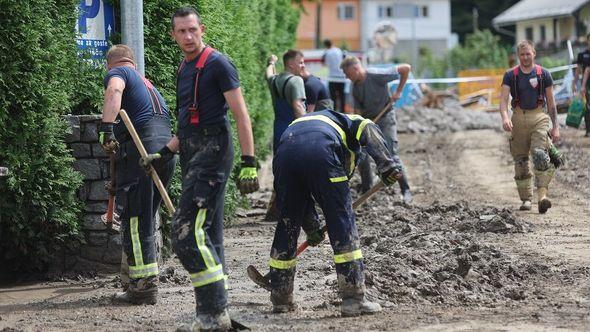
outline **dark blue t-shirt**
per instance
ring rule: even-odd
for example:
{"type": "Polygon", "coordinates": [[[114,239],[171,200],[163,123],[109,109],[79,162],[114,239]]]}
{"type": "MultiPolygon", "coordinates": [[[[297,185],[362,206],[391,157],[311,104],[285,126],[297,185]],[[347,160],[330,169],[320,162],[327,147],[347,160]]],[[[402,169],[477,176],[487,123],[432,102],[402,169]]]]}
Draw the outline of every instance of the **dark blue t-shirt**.
{"type": "Polygon", "coordinates": [[[165,117],[169,118],[169,110],[163,98],[156,88],[136,70],[129,67],[122,66],[113,68],[108,72],[104,79],[104,86],[107,87],[109,80],[113,77],[119,77],[125,82],[125,86],[122,97],[121,108],[125,110],[129,116],[134,126],[138,129],[152,118],[154,114],[160,114],[160,110],[165,117]],[[152,105],[152,101],[148,87],[149,85],[154,93],[155,99],[153,99],[155,105],[152,105]]]}
{"type": "Polygon", "coordinates": [[[192,105],[194,97],[194,85],[196,74],[196,64],[200,55],[191,61],[187,62],[184,59],[179,71],[177,79],[178,134],[180,139],[191,137],[195,132],[199,126],[209,126],[222,124],[227,121],[227,113],[228,107],[223,93],[240,87],[240,83],[238,73],[234,65],[222,54],[214,50],[209,56],[200,74],[198,84],[198,95],[199,125],[194,125],[190,124],[188,108],[192,105]]]}
{"type": "Polygon", "coordinates": [[[305,82],[306,104],[309,105],[311,104],[314,105],[320,100],[326,99],[330,99],[328,91],[326,87],[321,80],[317,76],[310,75],[305,82]]]}
{"type": "MultiPolygon", "coordinates": [[[[518,81],[518,96],[520,100],[520,109],[529,110],[537,108],[537,101],[539,94],[539,89],[538,85],[541,83],[539,77],[537,77],[535,68],[528,74],[523,73],[519,66],[518,81]]],[[[510,92],[514,102],[515,94],[513,80],[514,82],[514,76],[513,69],[509,69],[504,75],[502,85],[506,85],[510,87],[510,92]]],[[[545,89],[553,85],[553,81],[550,73],[546,69],[542,68],[543,85],[545,89]]],[[[546,99],[544,98],[543,107],[546,103],[546,99]]],[[[545,90],[541,93],[545,96],[545,90]]]]}

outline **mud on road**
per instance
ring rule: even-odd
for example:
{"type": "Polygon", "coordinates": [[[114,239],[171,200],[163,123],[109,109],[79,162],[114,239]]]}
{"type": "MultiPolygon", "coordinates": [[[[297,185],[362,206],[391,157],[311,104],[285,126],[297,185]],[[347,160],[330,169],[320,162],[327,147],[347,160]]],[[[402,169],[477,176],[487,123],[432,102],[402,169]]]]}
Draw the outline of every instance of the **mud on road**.
{"type": "MultiPolygon", "coordinates": [[[[254,285],[244,271],[249,264],[254,264],[262,273],[266,271],[274,225],[262,221],[265,201],[271,196],[269,189],[252,197],[253,208],[242,212],[238,221],[226,230],[226,253],[230,276],[230,311],[234,319],[258,331],[293,330],[334,330],[338,331],[401,330],[587,330],[590,322],[590,214],[588,180],[590,141],[581,137],[582,131],[564,130],[562,148],[568,155],[569,165],[560,172],[550,192],[555,206],[545,215],[537,215],[535,203],[531,212],[516,211],[519,203],[513,179],[513,168],[504,134],[495,129],[463,131],[470,128],[426,130],[430,126],[422,121],[423,130],[400,136],[400,153],[407,167],[415,196],[414,205],[404,206],[399,197],[399,188],[390,188],[377,194],[358,210],[357,219],[367,271],[368,296],[382,304],[385,310],[377,315],[354,318],[340,318],[334,265],[330,246],[326,243],[306,251],[298,261],[295,296],[300,308],[296,313],[272,314],[268,293],[254,285]]],[[[171,259],[161,270],[160,302],[156,305],[135,307],[111,304],[110,297],[120,286],[118,276],[84,276],[0,287],[0,330],[51,331],[63,330],[136,331],[172,331],[191,320],[194,314],[194,300],[188,277],[176,259],[171,259]]]]}

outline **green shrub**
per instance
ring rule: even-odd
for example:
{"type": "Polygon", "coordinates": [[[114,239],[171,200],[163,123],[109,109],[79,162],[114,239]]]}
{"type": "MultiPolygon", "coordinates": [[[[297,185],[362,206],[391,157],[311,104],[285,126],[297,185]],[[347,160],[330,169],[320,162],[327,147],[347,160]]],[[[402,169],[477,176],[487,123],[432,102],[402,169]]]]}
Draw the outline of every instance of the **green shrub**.
{"type": "Polygon", "coordinates": [[[78,1],[72,0],[52,1],[32,0],[28,1],[0,1],[2,28],[0,32],[0,126],[0,162],[10,168],[10,176],[0,179],[0,263],[3,271],[23,270],[32,271],[43,269],[55,251],[65,245],[74,245],[79,238],[80,206],[74,193],[81,183],[81,176],[72,170],[73,159],[63,140],[67,127],[59,115],[69,111],[74,102],[78,63],[73,25],[78,1]]]}

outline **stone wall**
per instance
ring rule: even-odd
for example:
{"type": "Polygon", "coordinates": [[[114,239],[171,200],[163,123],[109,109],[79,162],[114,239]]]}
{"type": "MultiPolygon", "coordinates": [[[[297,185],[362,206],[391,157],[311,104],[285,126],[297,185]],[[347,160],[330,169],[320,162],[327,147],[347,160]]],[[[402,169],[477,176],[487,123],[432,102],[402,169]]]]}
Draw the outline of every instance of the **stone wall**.
{"type": "Polygon", "coordinates": [[[105,187],[109,180],[109,161],[107,156],[98,141],[98,126],[101,120],[101,115],[69,116],[65,118],[69,121],[71,131],[66,140],[75,158],[74,169],[80,172],[84,178],[84,183],[77,193],[79,198],[85,206],[85,211],[81,226],[86,242],[75,252],[64,253],[59,259],[60,269],[69,271],[73,270],[86,271],[115,271],[119,269],[121,258],[121,234],[110,234],[101,219],[101,215],[107,211],[108,193],[105,187]]]}

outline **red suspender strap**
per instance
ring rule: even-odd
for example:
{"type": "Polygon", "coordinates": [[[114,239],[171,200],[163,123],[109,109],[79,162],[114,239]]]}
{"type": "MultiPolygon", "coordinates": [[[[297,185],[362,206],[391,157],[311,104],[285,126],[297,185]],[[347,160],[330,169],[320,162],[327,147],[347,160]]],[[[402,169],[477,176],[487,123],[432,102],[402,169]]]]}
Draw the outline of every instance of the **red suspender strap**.
{"type": "Polygon", "coordinates": [[[141,78],[147,90],[150,100],[152,107],[153,114],[154,113],[164,114],[158,98],[154,90],[154,87],[152,83],[139,72],[137,70],[137,72],[141,78]]]}
{"type": "Polygon", "coordinates": [[[195,78],[194,87],[193,103],[189,108],[189,116],[190,124],[198,125],[199,121],[198,100],[198,82],[200,74],[205,65],[207,60],[209,56],[214,50],[212,47],[206,46],[199,57],[197,61],[195,66],[196,70],[196,74],[195,78]]]}
{"type": "Polygon", "coordinates": [[[519,105],[518,86],[518,79],[519,67],[518,65],[512,68],[513,76],[513,84],[512,84],[514,92],[512,103],[513,108],[518,107],[519,105]]]}
{"type": "Polygon", "coordinates": [[[535,65],[536,75],[539,82],[538,87],[539,87],[537,103],[537,107],[542,107],[544,103],[544,97],[545,93],[544,84],[544,79],[542,73],[542,67],[538,65],[535,65]]]}

